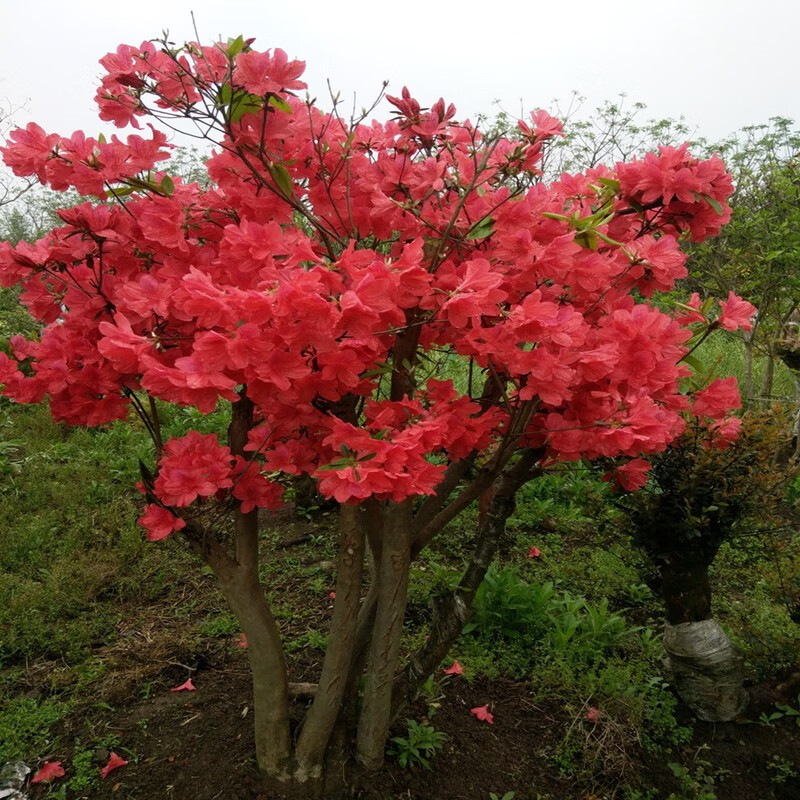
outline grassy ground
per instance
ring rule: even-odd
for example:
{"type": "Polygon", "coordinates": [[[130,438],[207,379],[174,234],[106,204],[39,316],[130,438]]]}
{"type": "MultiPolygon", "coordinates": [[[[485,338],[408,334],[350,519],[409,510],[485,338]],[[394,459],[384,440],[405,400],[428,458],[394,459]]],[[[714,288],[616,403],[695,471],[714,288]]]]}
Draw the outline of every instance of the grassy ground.
{"type": "MultiPolygon", "coordinates": [[[[5,406],[0,411],[0,625],[0,762],[22,759],[32,764],[57,752],[69,752],[69,778],[61,797],[95,796],[97,760],[108,750],[125,746],[108,722],[110,710],[146,702],[187,677],[187,670],[224,669],[238,656],[238,627],[218,595],[211,577],[199,567],[177,539],[147,545],[135,523],[141,500],[134,490],[138,458],[152,458],[146,436],[132,421],[101,431],[69,430],[50,421],[44,409],[5,406]]],[[[691,723],[681,712],[663,674],[659,636],[662,610],[646,584],[648,565],[621,533],[608,487],[582,468],[565,466],[525,488],[498,563],[481,589],[472,626],[453,649],[471,687],[524,686],[529,702],[551,710],[554,722],[541,754],[545,768],[568,783],[576,798],[590,790],[635,799],[667,797],[641,781],[645,763],[665,766],[692,738],[691,723]],[[582,720],[591,708],[601,709],[607,741],[588,739],[582,720]],[[527,557],[534,545],[541,555],[527,557]]],[[[758,681],[797,666],[800,628],[790,616],[789,596],[800,588],[796,533],[784,531],[767,539],[752,537],[727,547],[716,562],[715,589],[717,614],[745,652],[751,677],[758,681]]],[[[297,679],[313,679],[324,651],[328,595],[333,586],[333,519],[320,510],[267,519],[264,533],[272,554],[262,566],[297,679]],[[305,535],[302,545],[281,546],[305,535]]],[[[475,511],[471,509],[412,569],[407,650],[425,636],[431,594],[454,583],[475,525],[475,511]]],[[[223,419],[179,411],[166,417],[168,433],[177,434],[193,426],[220,430],[223,419]]],[[[448,690],[439,679],[425,687],[420,715],[429,722],[448,690]]],[[[695,776],[698,767],[687,754],[685,767],[695,776]]],[[[800,771],[800,763],[789,762],[783,769],[800,771]]]]}

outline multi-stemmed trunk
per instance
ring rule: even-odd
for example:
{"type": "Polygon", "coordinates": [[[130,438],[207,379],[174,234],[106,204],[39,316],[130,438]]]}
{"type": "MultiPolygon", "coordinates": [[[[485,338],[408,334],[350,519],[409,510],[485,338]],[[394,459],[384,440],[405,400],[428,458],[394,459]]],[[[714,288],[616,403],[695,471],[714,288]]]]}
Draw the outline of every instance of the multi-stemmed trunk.
{"type": "MultiPolygon", "coordinates": [[[[310,704],[301,723],[294,728],[290,720],[290,684],[279,632],[259,578],[258,513],[234,510],[233,553],[197,523],[189,521],[185,531],[196,552],[213,568],[222,592],[246,634],[253,684],[257,762],[267,789],[289,797],[316,798],[337,794],[332,783],[350,782],[379,769],[383,765],[386,739],[393,720],[444,658],[471,614],[473,597],[495,553],[519,488],[531,479],[543,451],[517,450],[512,440],[476,472],[471,458],[450,464],[437,494],[423,501],[415,510],[412,502],[372,501],[341,505],[334,610],[325,660],[310,704]],[[428,640],[401,670],[400,656],[410,565],[438,531],[489,488],[492,500],[476,537],[474,553],[456,590],[434,601],[434,623],[428,640]]],[[[243,455],[248,432],[253,426],[253,405],[243,396],[234,406],[228,441],[234,454],[243,455]]],[[[521,430],[527,422],[531,407],[514,422],[521,430]]]]}
{"type": "Polygon", "coordinates": [[[744,688],[743,658],[712,615],[709,569],[714,554],[688,549],[680,553],[674,553],[659,560],[661,579],[661,593],[665,604],[667,620],[665,628],[664,645],[674,685],[680,697],[700,719],[707,721],[728,721],[737,716],[747,704],[747,694],[744,688]]]}

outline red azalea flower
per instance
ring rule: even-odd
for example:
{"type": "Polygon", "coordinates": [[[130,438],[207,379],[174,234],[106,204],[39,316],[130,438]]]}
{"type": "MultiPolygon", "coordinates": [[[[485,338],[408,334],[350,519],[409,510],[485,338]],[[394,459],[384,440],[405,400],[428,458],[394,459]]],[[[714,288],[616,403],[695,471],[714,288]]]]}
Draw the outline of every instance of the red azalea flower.
{"type": "Polygon", "coordinates": [[[197,690],[193,683],[191,678],[190,678],[182,684],[178,686],[174,687],[169,690],[172,692],[189,691],[192,692],[197,690]]]}
{"type": "Polygon", "coordinates": [[[488,705],[484,705],[484,706],[472,708],[470,711],[471,714],[475,715],[478,720],[487,722],[489,724],[493,724],[494,720],[493,714],[488,711],[488,705]]]}
{"type": "Polygon", "coordinates": [[[48,783],[58,778],[62,777],[66,774],[59,760],[54,762],[46,762],[36,773],[30,783],[48,783]]]}
{"type": "Polygon", "coordinates": [[[105,779],[111,771],[121,767],[127,765],[129,762],[113,752],[110,755],[108,763],[100,771],[100,775],[102,779],[105,779]]]}

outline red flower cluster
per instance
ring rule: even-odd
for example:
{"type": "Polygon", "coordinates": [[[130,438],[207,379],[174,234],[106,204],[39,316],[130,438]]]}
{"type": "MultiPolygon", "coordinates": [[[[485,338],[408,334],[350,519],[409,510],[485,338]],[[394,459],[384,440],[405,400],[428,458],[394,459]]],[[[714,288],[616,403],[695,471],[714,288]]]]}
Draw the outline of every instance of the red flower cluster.
{"type": "MultiPolygon", "coordinates": [[[[629,488],[644,481],[646,453],[662,450],[682,430],[690,400],[681,391],[689,323],[706,318],[696,310],[678,320],[634,298],[668,289],[686,273],[678,239],[686,231],[696,240],[716,232],[729,216],[730,179],[718,158],[700,162],[682,148],[666,148],[641,160],[566,176],[548,186],[537,180],[543,150],[562,125],[542,111],[520,124],[515,138],[488,139],[441,99],[426,109],[404,89],[392,120],[349,125],[294,96],[305,65],[277,49],[260,53],[242,39],[207,47],[193,42],[178,50],[122,46],[101,61],[106,73],[97,96],[101,118],[124,127],[151,113],[214,123],[219,146],[207,163],[209,189],[154,171],[170,150],[161,132],[106,140],[48,134],[35,125],[14,132],[2,152],[11,168],[60,190],[70,187],[113,202],[81,205],[61,213],[62,224],[35,244],[0,245],[0,284],[23,286],[22,300],[43,326],[39,339],[12,341],[13,358],[0,354],[2,393],[22,403],[48,398],[56,419],[95,426],[125,417],[136,392],[210,413],[221,399],[237,403],[244,393],[256,409],[246,459],[197,431],[166,444],[142,523],[156,540],[187,525],[175,510],[233,497],[245,512],[281,502],[275,473],[313,475],[323,493],[345,503],[372,497],[397,500],[435,492],[448,463],[517,443],[545,447],[552,458],[633,457],[617,474],[629,488]]],[[[712,386],[694,398],[692,412],[719,420],[733,395],[712,386]]],[[[719,326],[746,328],[754,309],[734,296],[723,302],[719,326]]]]}
{"type": "Polygon", "coordinates": [[[626,199],[645,208],[651,207],[661,215],[662,221],[659,226],[663,229],[689,230],[693,241],[699,241],[719,233],[720,229],[730,218],[730,208],[722,204],[732,192],[732,180],[722,161],[716,156],[702,162],[688,154],[688,144],[680,147],[661,146],[658,155],[648,154],[641,160],[635,159],[617,166],[621,192],[626,199]]]}

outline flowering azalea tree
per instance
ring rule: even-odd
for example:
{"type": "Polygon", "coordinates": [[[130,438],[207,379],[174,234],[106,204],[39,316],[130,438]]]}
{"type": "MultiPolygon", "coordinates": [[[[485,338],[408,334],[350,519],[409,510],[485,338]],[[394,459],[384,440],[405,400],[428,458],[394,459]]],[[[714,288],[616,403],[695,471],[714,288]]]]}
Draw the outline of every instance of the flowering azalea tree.
{"type": "MultiPolygon", "coordinates": [[[[617,477],[630,488],[646,481],[646,454],[663,450],[684,428],[684,413],[701,400],[682,392],[691,329],[642,300],[686,275],[680,239],[712,236],[729,217],[730,180],[720,159],[695,160],[684,146],[543,185],[537,167],[548,140],[562,134],[560,123],[542,111],[519,123],[520,137],[485,136],[441,100],[425,109],[404,89],[388,122],[347,119],[298,98],[304,65],[279,50],[260,52],[242,37],[209,46],[160,42],[120,47],[100,61],[106,72],[97,96],[101,119],[141,130],[124,138],[50,135],[34,124],[15,131],[3,151],[8,166],[57,190],[76,189],[91,200],[59,213],[64,223],[34,244],[0,245],[2,285],[22,284],[22,300],[43,326],[38,339],[12,339],[13,358],[0,353],[0,385],[17,402],[49,401],[54,418],[74,425],[100,425],[138,413],[152,436],[157,457],[139,485],[147,503],[140,522],[153,542],[179,534],[212,569],[247,638],[253,683],[258,764],[269,784],[307,798],[321,788],[330,758],[353,752],[364,771],[380,767],[390,722],[442,659],[461,630],[520,488],[547,459],[620,458],[617,477]],[[259,577],[259,510],[279,507],[285,481],[308,475],[340,508],[337,584],[327,652],[313,699],[298,730],[290,726],[290,685],[279,632],[259,577]],[[472,500],[491,495],[465,574],[455,592],[437,599],[431,636],[403,668],[399,658],[410,563],[472,500]],[[141,119],[173,126],[193,123],[197,134],[214,142],[206,188],[170,175],[168,138],[156,126],[142,134],[141,119]],[[196,432],[164,442],[158,419],[158,404],[231,409],[227,441],[196,432]],[[441,378],[443,363],[462,365],[458,382],[441,378]]],[[[745,319],[739,300],[728,300],[722,320],[733,327],[745,319]]],[[[715,405],[714,420],[725,418],[724,403],[715,405]]]]}

